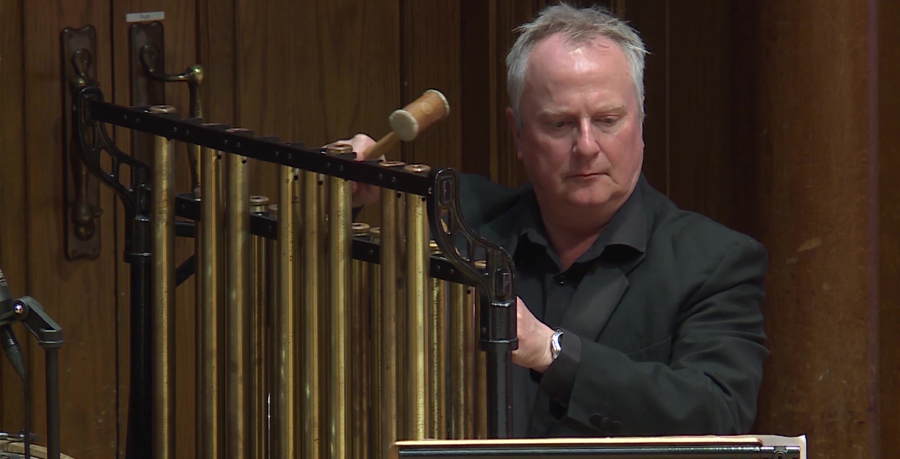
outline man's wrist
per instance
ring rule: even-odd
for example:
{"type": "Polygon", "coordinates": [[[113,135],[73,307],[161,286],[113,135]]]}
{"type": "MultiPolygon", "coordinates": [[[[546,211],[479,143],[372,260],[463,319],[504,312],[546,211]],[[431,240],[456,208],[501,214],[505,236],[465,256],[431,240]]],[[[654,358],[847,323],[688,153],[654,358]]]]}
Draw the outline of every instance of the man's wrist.
{"type": "Polygon", "coordinates": [[[539,373],[544,373],[554,361],[553,354],[551,348],[551,343],[556,330],[546,327],[546,333],[542,341],[547,344],[543,347],[542,357],[539,363],[531,368],[539,373]]]}
{"type": "Polygon", "coordinates": [[[562,345],[561,341],[563,336],[563,330],[558,328],[554,332],[552,336],[551,334],[550,346],[551,358],[554,362],[558,357],[561,351],[561,347],[562,345]]]}

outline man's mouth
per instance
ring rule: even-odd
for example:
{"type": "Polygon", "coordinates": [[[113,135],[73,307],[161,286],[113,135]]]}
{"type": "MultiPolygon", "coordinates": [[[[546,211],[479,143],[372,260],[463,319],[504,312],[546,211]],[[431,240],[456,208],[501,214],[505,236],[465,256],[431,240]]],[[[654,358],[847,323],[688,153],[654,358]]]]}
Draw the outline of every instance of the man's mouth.
{"type": "Polygon", "coordinates": [[[575,178],[589,178],[596,177],[602,175],[602,173],[598,172],[587,172],[583,173],[580,173],[574,174],[570,177],[575,178]]]}

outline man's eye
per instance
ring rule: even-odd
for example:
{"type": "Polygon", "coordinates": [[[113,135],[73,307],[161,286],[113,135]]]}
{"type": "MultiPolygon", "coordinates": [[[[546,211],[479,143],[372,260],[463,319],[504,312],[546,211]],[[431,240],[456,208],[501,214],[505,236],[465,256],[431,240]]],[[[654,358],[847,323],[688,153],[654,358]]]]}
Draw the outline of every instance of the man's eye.
{"type": "Polygon", "coordinates": [[[613,117],[604,117],[599,119],[601,123],[606,125],[610,125],[614,124],[617,120],[617,118],[613,117]]]}
{"type": "Polygon", "coordinates": [[[568,123],[565,121],[557,121],[553,123],[553,126],[556,128],[561,128],[565,127],[568,123]]]}

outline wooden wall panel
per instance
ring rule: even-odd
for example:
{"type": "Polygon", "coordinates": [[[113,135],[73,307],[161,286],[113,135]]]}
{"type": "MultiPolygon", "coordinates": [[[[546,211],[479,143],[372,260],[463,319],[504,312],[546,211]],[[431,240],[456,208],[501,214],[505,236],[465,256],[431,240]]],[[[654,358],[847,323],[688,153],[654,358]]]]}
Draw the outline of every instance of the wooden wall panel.
{"type": "MultiPolygon", "coordinates": [[[[28,211],[27,196],[24,188],[25,178],[25,130],[22,114],[24,110],[24,91],[20,91],[24,84],[23,39],[23,0],[0,1],[0,89],[0,166],[0,267],[8,282],[12,295],[22,295],[28,290],[29,261],[25,242],[28,231],[28,211]]],[[[7,431],[17,431],[22,428],[24,405],[20,397],[16,397],[22,390],[22,383],[10,366],[4,363],[0,369],[0,392],[6,395],[0,401],[0,429],[7,431]]],[[[14,332],[18,335],[23,351],[27,353],[31,343],[22,327],[15,327],[14,332]]]]}
{"type": "MultiPolygon", "coordinates": [[[[60,352],[60,387],[63,451],[77,457],[113,458],[116,452],[116,336],[114,276],[109,275],[120,253],[114,249],[114,218],[112,192],[101,188],[100,200],[105,212],[101,218],[102,248],[98,260],[66,261],[64,254],[63,169],[61,111],[63,107],[59,32],[66,26],[79,27],[89,24],[97,26],[98,55],[93,57],[102,89],[111,89],[110,42],[109,30],[104,27],[110,20],[108,2],[97,0],[74,0],[49,4],[24,2],[24,91],[26,106],[24,113],[26,166],[24,187],[28,196],[28,236],[21,243],[26,244],[30,260],[28,293],[42,302],[48,312],[64,329],[65,343],[60,352]]],[[[42,438],[46,438],[43,356],[34,346],[28,360],[32,390],[34,429],[42,438]]]]}
{"type": "Polygon", "coordinates": [[[435,125],[411,142],[403,145],[402,160],[408,163],[422,163],[437,167],[447,166],[459,169],[461,165],[461,127],[462,113],[460,109],[462,92],[461,78],[460,27],[460,1],[424,2],[413,0],[401,0],[401,101],[404,106],[417,98],[426,90],[432,88],[440,90],[448,100],[451,108],[449,116],[435,125]]]}
{"type": "Polygon", "coordinates": [[[498,125],[495,130],[497,138],[492,157],[491,170],[491,180],[510,186],[519,186],[527,179],[524,169],[516,157],[514,140],[506,118],[505,110],[509,105],[509,98],[507,94],[505,57],[517,37],[513,30],[518,26],[533,19],[544,4],[544,0],[533,0],[516,2],[497,1],[496,6],[494,47],[496,71],[496,98],[497,109],[500,113],[496,119],[498,125]]]}
{"type": "MultiPolygon", "coordinates": [[[[399,3],[393,0],[383,0],[360,3],[350,1],[254,2],[238,0],[236,17],[238,114],[240,124],[262,134],[280,136],[283,141],[304,142],[310,147],[316,147],[363,132],[377,138],[388,132],[387,115],[400,106],[399,85],[399,3]]],[[[251,192],[269,196],[274,203],[276,195],[275,166],[257,163],[251,184],[251,192]]],[[[362,219],[372,222],[377,214],[368,209],[362,219]]]]}
{"type": "Polygon", "coordinates": [[[878,85],[876,94],[878,107],[877,143],[878,147],[878,200],[880,224],[878,228],[878,253],[880,274],[878,278],[880,308],[878,322],[880,367],[878,403],[880,418],[881,458],[890,458],[900,449],[900,419],[895,414],[900,411],[900,391],[897,383],[900,379],[900,286],[896,279],[900,273],[900,202],[900,182],[896,178],[900,170],[900,121],[897,116],[900,111],[900,48],[895,45],[900,42],[900,30],[895,23],[900,16],[900,3],[888,0],[878,1],[877,44],[878,85]]]}
{"type": "Polygon", "coordinates": [[[670,8],[669,79],[669,92],[670,110],[668,116],[669,161],[668,178],[669,197],[682,208],[697,211],[729,225],[734,225],[734,216],[742,213],[732,200],[742,182],[732,162],[732,129],[729,99],[733,80],[727,72],[730,67],[729,3],[707,0],[697,2],[690,8],[670,8]]]}
{"type": "Polygon", "coordinates": [[[461,94],[459,107],[451,107],[461,115],[460,136],[461,147],[460,168],[463,172],[480,174],[486,177],[491,177],[492,157],[501,153],[497,147],[497,130],[504,118],[504,106],[498,102],[497,85],[497,72],[503,69],[495,52],[496,30],[496,1],[469,0],[460,2],[460,51],[459,59],[461,94]]]}
{"type": "Polygon", "coordinates": [[[663,193],[669,194],[669,152],[670,144],[668,135],[671,115],[669,102],[670,60],[669,44],[670,32],[670,0],[622,0],[617,5],[620,9],[619,15],[638,31],[648,52],[646,56],[644,76],[645,117],[643,132],[645,142],[643,172],[649,183],[663,193]]]}
{"type": "Polygon", "coordinates": [[[212,122],[234,124],[236,119],[236,88],[235,7],[234,0],[197,0],[197,59],[205,71],[202,96],[203,100],[204,118],[212,122]]]}
{"type": "Polygon", "coordinates": [[[867,39],[868,15],[865,4],[822,2],[744,2],[736,3],[737,51],[744,69],[756,69],[738,81],[747,91],[734,103],[750,112],[733,156],[755,158],[758,177],[741,179],[754,186],[754,199],[739,208],[755,219],[756,235],[770,252],[770,264],[765,311],[771,356],[767,364],[756,430],[791,435],[805,433],[811,437],[811,457],[871,458],[876,443],[872,365],[869,340],[878,336],[870,334],[871,305],[870,284],[878,269],[870,265],[870,186],[868,142],[867,39]]]}

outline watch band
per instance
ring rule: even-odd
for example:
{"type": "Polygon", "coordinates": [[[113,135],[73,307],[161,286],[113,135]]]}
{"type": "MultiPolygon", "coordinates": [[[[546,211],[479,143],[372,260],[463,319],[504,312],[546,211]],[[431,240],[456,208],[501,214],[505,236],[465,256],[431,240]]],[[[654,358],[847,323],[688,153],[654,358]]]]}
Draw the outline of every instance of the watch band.
{"type": "Polygon", "coordinates": [[[556,360],[561,351],[561,345],[560,341],[563,334],[563,329],[556,329],[551,338],[550,343],[551,356],[553,360],[556,360]]]}

